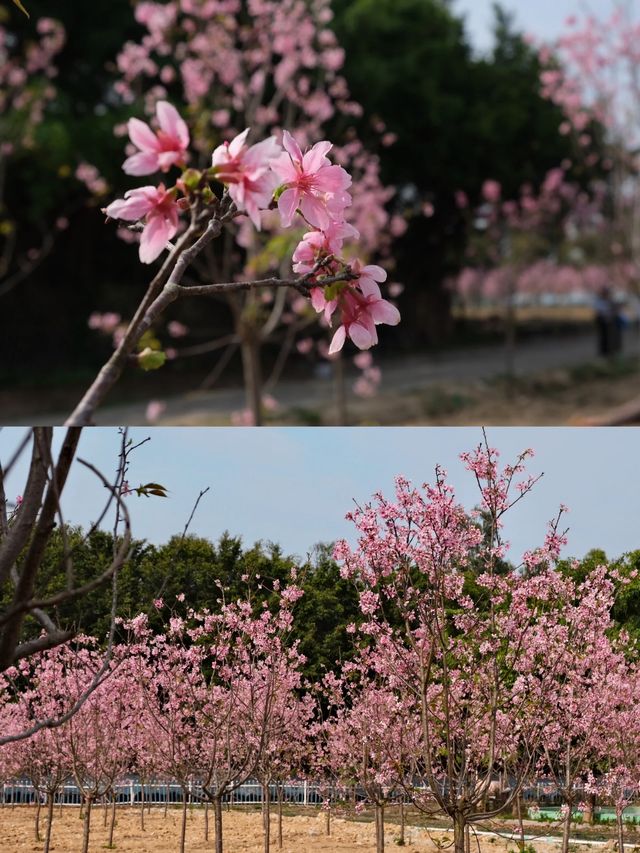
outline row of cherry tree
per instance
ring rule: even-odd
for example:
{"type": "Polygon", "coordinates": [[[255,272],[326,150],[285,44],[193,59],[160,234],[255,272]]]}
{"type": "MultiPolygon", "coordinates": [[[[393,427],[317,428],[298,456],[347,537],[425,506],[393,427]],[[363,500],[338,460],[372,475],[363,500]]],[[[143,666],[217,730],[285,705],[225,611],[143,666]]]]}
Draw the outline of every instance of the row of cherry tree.
{"type": "Polygon", "coordinates": [[[338,543],[335,550],[343,571],[359,588],[361,620],[350,627],[356,652],[349,664],[338,665],[318,684],[305,683],[300,670],[304,660],[290,636],[301,591],[294,572],[287,586],[248,576],[245,598],[229,602],[221,585],[217,612],[174,614],[160,598],[154,605],[167,615],[165,632],[153,634],[144,615],[122,625],[128,639],[114,650],[109,672],[71,718],[64,713],[84,691],[103,661],[97,641],[89,638],[27,658],[3,674],[1,715],[5,745],[0,752],[1,778],[27,775],[48,806],[44,851],[51,849],[56,792],[73,778],[84,800],[83,853],[89,850],[92,808],[97,801],[113,801],[110,844],[115,826],[115,785],[134,772],[143,783],[161,778],[183,789],[180,853],[186,850],[187,803],[194,784],[214,811],[214,850],[223,851],[222,802],[248,778],[258,778],[265,796],[264,845],[270,851],[269,791],[294,778],[309,778],[326,786],[327,798],[359,788],[375,811],[377,851],[385,850],[385,808],[400,797],[428,816],[443,812],[453,823],[455,853],[464,853],[470,827],[513,807],[519,811],[522,789],[544,775],[563,800],[563,853],[568,850],[572,813],[586,792],[607,796],[615,805],[622,852],[624,811],[640,788],[640,684],[636,651],[625,634],[614,631],[611,613],[617,589],[629,579],[602,565],[578,581],[555,568],[565,537],[560,528],[564,507],[551,523],[542,546],[525,554],[518,569],[507,566],[502,531],[505,514],[532,490],[537,479],[524,471],[529,451],[511,465],[500,466],[497,452],[485,445],[462,457],[480,489],[479,509],[469,513],[459,503],[440,469],[433,484],[417,489],[400,477],[392,500],[379,496],[350,515],[357,532],[355,544],[338,543]],[[260,584],[269,601],[258,606],[252,592],[260,584]]]}

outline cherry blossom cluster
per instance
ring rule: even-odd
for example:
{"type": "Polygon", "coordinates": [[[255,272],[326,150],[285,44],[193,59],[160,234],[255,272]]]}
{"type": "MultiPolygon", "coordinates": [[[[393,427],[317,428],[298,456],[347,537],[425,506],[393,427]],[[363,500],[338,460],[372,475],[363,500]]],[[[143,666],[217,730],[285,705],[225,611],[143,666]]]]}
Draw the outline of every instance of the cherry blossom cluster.
{"type": "Polygon", "coordinates": [[[59,21],[51,18],[40,18],[36,23],[37,39],[26,44],[22,53],[16,52],[15,39],[5,27],[0,26],[0,114],[12,113],[22,121],[12,121],[12,127],[19,130],[19,137],[14,138],[8,133],[0,145],[0,155],[5,156],[11,154],[15,145],[31,148],[34,144],[34,131],[42,121],[46,106],[56,95],[54,81],[58,72],[54,61],[64,46],[66,38],[65,29],[59,21]],[[37,80],[37,85],[29,85],[32,80],[37,80]]]}
{"type": "MultiPolygon", "coordinates": [[[[196,190],[208,192],[211,202],[219,203],[209,184],[223,183],[238,213],[246,215],[257,229],[261,229],[263,213],[277,206],[282,228],[291,228],[298,216],[311,230],[306,233],[293,254],[294,269],[311,291],[313,308],[330,324],[336,311],[340,312],[340,321],[328,352],[338,352],[349,337],[359,349],[366,350],[378,342],[376,324],[396,325],[401,321],[397,308],[382,298],[379,285],[388,276],[381,267],[354,260],[347,263],[340,257],[345,239],[358,239],[358,231],[345,221],[345,212],[352,202],[350,193],[351,177],[342,166],[330,162],[328,155],[333,145],[327,141],[318,142],[304,153],[292,135],[284,130],[281,146],[273,136],[252,145],[247,141],[250,132],[248,128],[213,151],[210,168],[203,172],[186,170],[171,188],[162,183],[133,189],[104,209],[109,218],[135,223],[143,221],[139,253],[142,263],[155,261],[179,232],[181,212],[190,209],[196,190]],[[330,287],[322,286],[325,278],[330,279],[330,287]]],[[[189,129],[175,108],[166,101],[159,101],[156,108],[158,130],[134,117],[128,127],[131,141],[138,150],[124,162],[123,170],[133,177],[168,172],[174,166],[184,169],[189,158],[189,129]]]]}

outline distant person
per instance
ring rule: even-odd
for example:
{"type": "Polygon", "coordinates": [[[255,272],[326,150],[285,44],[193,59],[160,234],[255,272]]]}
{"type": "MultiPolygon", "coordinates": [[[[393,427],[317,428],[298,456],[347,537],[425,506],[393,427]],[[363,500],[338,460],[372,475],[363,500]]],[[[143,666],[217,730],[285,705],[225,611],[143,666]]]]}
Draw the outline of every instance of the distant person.
{"type": "Polygon", "coordinates": [[[598,341],[598,352],[601,357],[611,357],[619,353],[622,348],[622,323],[619,308],[614,300],[610,289],[605,287],[598,294],[595,301],[596,322],[598,341]]]}

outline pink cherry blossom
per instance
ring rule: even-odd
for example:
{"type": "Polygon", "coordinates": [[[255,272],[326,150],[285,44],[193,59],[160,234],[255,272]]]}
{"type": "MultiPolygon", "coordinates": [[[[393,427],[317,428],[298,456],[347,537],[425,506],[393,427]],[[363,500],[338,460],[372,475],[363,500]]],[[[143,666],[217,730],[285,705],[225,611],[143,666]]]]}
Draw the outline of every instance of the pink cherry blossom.
{"type": "Polygon", "coordinates": [[[225,142],[214,150],[212,157],[212,166],[216,168],[216,176],[221,182],[229,185],[229,193],[239,210],[246,212],[259,231],[261,227],[260,211],[269,208],[278,180],[270,168],[272,161],[281,154],[281,149],[273,136],[252,146],[247,146],[246,141],[250,129],[247,128],[230,142],[225,142]]]}
{"type": "Polygon", "coordinates": [[[379,342],[375,326],[380,324],[397,325],[400,321],[400,313],[396,307],[382,298],[378,282],[384,282],[387,277],[386,271],[379,266],[369,265],[362,267],[359,261],[352,263],[352,271],[359,275],[356,287],[347,287],[336,299],[326,300],[323,288],[313,288],[312,293],[312,305],[318,313],[324,311],[325,319],[329,320],[337,308],[341,308],[341,323],[334,335],[329,350],[330,355],[338,353],[342,348],[349,337],[359,349],[366,350],[379,342]]]}
{"type": "Polygon", "coordinates": [[[141,236],[139,256],[142,263],[151,263],[159,256],[169,241],[177,233],[179,208],[173,191],[167,191],[162,183],[157,187],[147,186],[131,190],[125,193],[125,198],[114,201],[104,211],[109,218],[135,222],[145,218],[145,226],[141,236]]]}
{"type": "Polygon", "coordinates": [[[496,203],[500,200],[502,189],[500,183],[494,180],[486,180],[483,185],[482,190],[482,195],[487,202],[496,203]]]}
{"type": "Polygon", "coordinates": [[[329,141],[318,142],[303,155],[298,144],[288,131],[284,131],[283,144],[286,151],[272,163],[272,168],[286,187],[278,201],[278,206],[284,227],[289,227],[298,208],[309,223],[321,229],[328,228],[333,220],[341,220],[345,208],[351,203],[351,196],[346,192],[351,184],[351,176],[340,166],[332,165],[326,156],[333,146],[329,141]]]}
{"type": "Polygon", "coordinates": [[[345,222],[331,222],[324,230],[311,231],[306,233],[294,252],[292,258],[294,263],[293,270],[300,274],[308,273],[312,271],[320,255],[333,255],[341,252],[345,239],[355,239],[359,238],[359,233],[355,227],[345,222]]]}
{"type": "Polygon", "coordinates": [[[163,401],[150,401],[146,408],[145,415],[147,422],[152,423],[157,422],[166,409],[166,405],[163,401]]]}
{"type": "Polygon", "coordinates": [[[156,115],[160,129],[155,133],[146,123],[136,118],[129,119],[128,127],[129,137],[139,151],[127,159],[123,165],[123,171],[127,174],[137,176],[153,174],[158,171],[167,172],[173,165],[182,166],[186,162],[189,142],[189,132],[186,124],[174,107],[166,101],[159,101],[156,106],[156,115]]]}

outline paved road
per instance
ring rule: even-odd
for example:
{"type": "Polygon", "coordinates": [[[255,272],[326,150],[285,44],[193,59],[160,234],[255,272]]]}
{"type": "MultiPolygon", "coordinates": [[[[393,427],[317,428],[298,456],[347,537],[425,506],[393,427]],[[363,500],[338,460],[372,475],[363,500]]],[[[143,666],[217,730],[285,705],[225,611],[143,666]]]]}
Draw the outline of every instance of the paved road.
{"type": "MultiPolygon", "coordinates": [[[[500,346],[480,347],[449,351],[438,356],[422,355],[384,362],[381,392],[416,392],[450,381],[458,382],[488,380],[504,374],[504,349],[500,346]]],[[[596,350],[595,337],[589,333],[567,337],[548,338],[521,343],[517,348],[515,370],[517,375],[528,376],[556,369],[566,369],[593,361],[596,350]]],[[[162,417],[162,424],[170,424],[173,420],[204,419],[208,416],[219,419],[244,408],[244,392],[240,388],[189,393],[165,400],[167,408],[162,417]]],[[[302,381],[283,381],[277,387],[275,395],[281,407],[321,411],[334,402],[334,388],[331,380],[315,378],[302,381]]],[[[104,407],[95,415],[97,425],[122,425],[145,424],[146,401],[104,407]]],[[[67,413],[56,412],[30,417],[31,425],[63,423],[67,413]]],[[[627,344],[627,352],[639,352],[637,340],[631,346],[627,344]]],[[[24,423],[19,419],[10,419],[7,423],[24,423]]]]}

